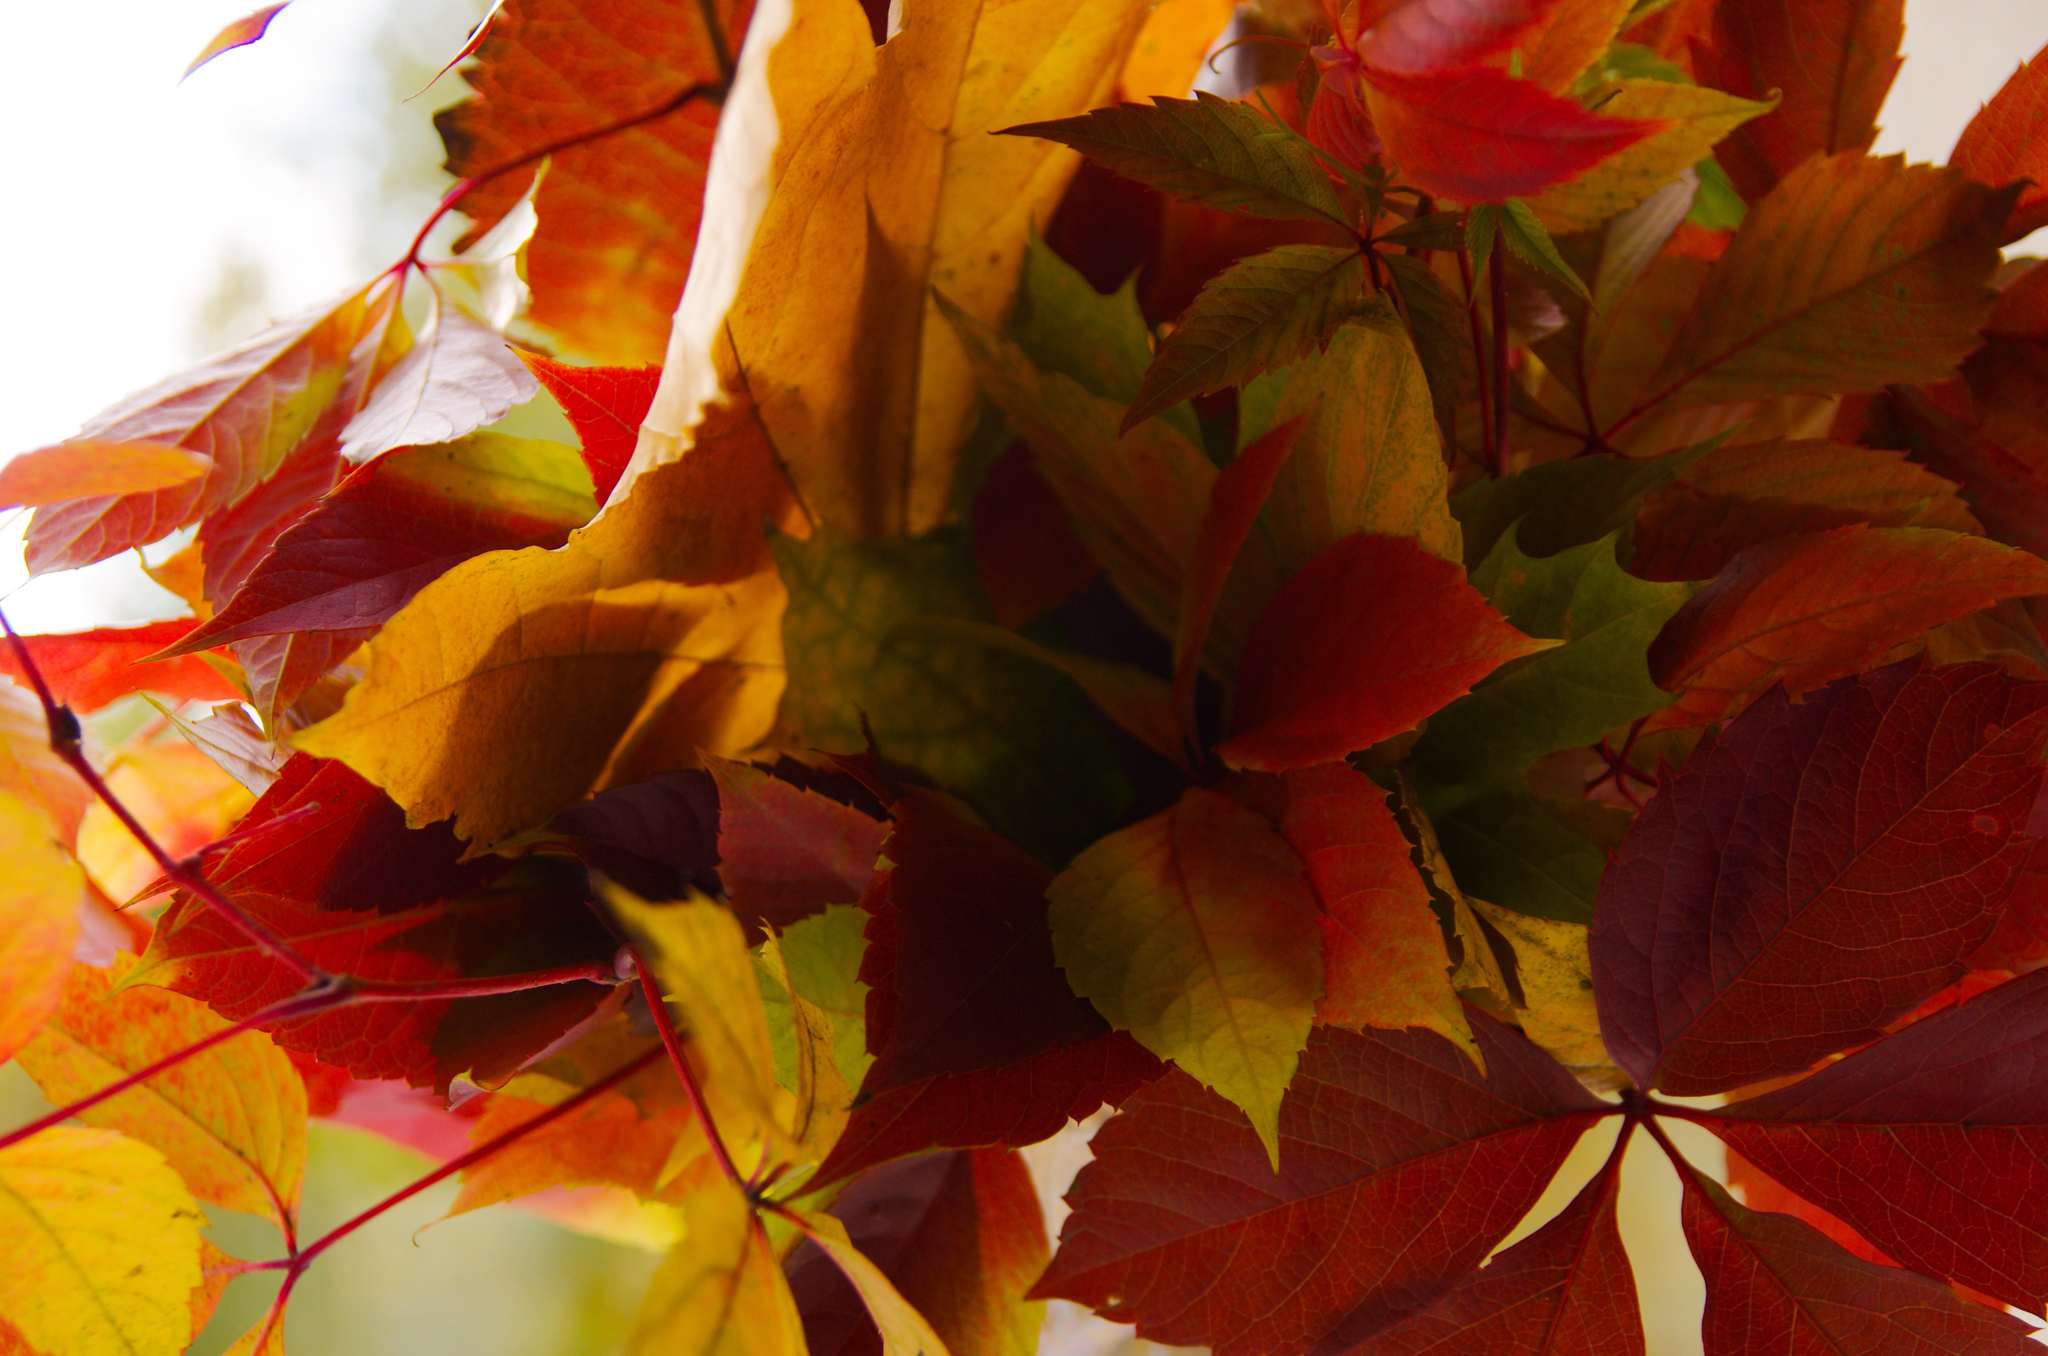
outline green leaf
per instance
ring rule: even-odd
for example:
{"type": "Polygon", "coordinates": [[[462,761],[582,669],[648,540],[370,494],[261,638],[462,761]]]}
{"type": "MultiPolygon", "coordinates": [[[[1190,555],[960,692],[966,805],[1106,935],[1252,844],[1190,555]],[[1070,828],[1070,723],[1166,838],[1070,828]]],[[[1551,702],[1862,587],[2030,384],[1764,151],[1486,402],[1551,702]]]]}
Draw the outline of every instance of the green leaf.
{"type": "Polygon", "coordinates": [[[1717,160],[1710,155],[1694,166],[1699,185],[1687,221],[1691,224],[1710,230],[1735,230],[1741,226],[1747,215],[1747,204],[1717,160]]]}
{"type": "Polygon", "coordinates": [[[1153,359],[1137,397],[1122,421],[1125,429],[1187,399],[1237,385],[1260,372],[1298,359],[1321,347],[1361,301],[1365,257],[1352,246],[1286,245],[1236,262],[1205,285],[1153,359]]]}
{"type": "Polygon", "coordinates": [[[1096,109],[1081,116],[1006,128],[1001,134],[1040,137],[1064,144],[1120,175],[1210,207],[1266,217],[1331,221],[1348,230],[1352,225],[1323,168],[1305,142],[1246,104],[1198,92],[1194,100],[1159,98],[1150,106],[1130,103],[1096,109]]]}
{"type": "Polygon", "coordinates": [[[790,596],[783,630],[789,683],[781,715],[798,744],[841,752],[863,751],[871,735],[878,754],[922,771],[940,786],[964,796],[1000,833],[1049,858],[1064,860],[1120,814],[1130,791],[1105,725],[1067,679],[1034,662],[915,622],[933,617],[985,622],[984,605],[957,535],[948,530],[915,539],[848,542],[776,538],[774,552],[790,596]]]}
{"type": "Polygon", "coordinates": [[[1525,556],[1509,531],[1472,575],[1472,581],[1518,630],[1565,642],[1507,667],[1434,717],[1413,756],[1433,815],[1447,810],[1492,784],[1516,785],[1523,770],[1545,754],[1592,743],[1608,732],[1667,706],[1672,698],[1651,681],[1645,653],[1652,640],[1693,591],[1689,585],[1649,583],[1624,573],[1617,560],[1619,533],[1541,559],[1525,556]]]}
{"type": "Polygon", "coordinates": [[[829,1021],[831,1057],[848,1088],[858,1088],[873,1058],[866,1048],[865,1023],[866,985],[857,978],[864,949],[865,913],[855,905],[836,905],[790,926],[777,939],[788,982],[786,986],[756,951],[756,964],[774,1052],[777,1082],[786,1088],[796,1087],[797,1034],[793,996],[806,1001],[829,1021]]]}
{"type": "Polygon", "coordinates": [[[1152,358],[1150,335],[1135,298],[1135,275],[1112,294],[1099,293],[1082,274],[1035,234],[1028,244],[1020,279],[1018,305],[1008,328],[1009,336],[1039,370],[1069,376],[1090,392],[1113,402],[1128,403],[1136,394],[1152,358]]]}
{"type": "Polygon", "coordinates": [[[1415,218],[1378,235],[1375,242],[1432,250],[1456,250],[1465,240],[1462,214],[1456,212],[1436,211],[1415,218]]]}
{"type": "Polygon", "coordinates": [[[1504,206],[1500,219],[1501,237],[1511,251],[1523,262],[1563,285],[1581,300],[1590,302],[1590,295],[1585,284],[1560,254],[1541,222],[1527,204],[1517,199],[1510,199],[1504,206]]]}
{"type": "Polygon", "coordinates": [[[1591,803],[1560,807],[1522,791],[1496,791],[1466,802],[1434,820],[1441,851],[1459,880],[1478,896],[1523,913],[1570,922],[1589,923],[1608,848],[1618,844],[1630,818],[1623,812],[1591,803]]]}
{"type": "Polygon", "coordinates": [[[1541,557],[1592,542],[1631,525],[1643,495],[1675,480],[1683,470],[1721,441],[1717,438],[1683,451],[1651,460],[1634,460],[1608,454],[1543,463],[1508,477],[1475,482],[1451,498],[1450,508],[1464,532],[1465,562],[1476,568],[1494,549],[1511,527],[1518,527],[1521,549],[1541,557]]]}

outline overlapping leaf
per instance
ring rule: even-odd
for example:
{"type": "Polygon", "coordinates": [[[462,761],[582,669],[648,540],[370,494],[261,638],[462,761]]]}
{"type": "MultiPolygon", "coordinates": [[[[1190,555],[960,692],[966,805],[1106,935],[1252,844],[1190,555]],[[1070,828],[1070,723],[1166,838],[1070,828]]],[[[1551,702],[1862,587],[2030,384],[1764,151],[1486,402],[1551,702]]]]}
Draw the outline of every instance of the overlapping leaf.
{"type": "Polygon", "coordinates": [[[0,990],[0,1059],[10,1058],[29,1040],[60,1001],[79,931],[78,912],[84,900],[85,882],[75,861],[53,838],[54,824],[32,803],[11,790],[0,791],[0,857],[9,863],[6,885],[0,887],[0,971],[8,980],[0,990]]]}
{"type": "Polygon", "coordinates": [[[2034,181],[2023,188],[2003,228],[2003,238],[2011,242],[2048,222],[2048,188],[2044,188],[2040,130],[2048,110],[2048,61],[2039,53],[2018,68],[2005,85],[1983,106],[1962,131],[1949,162],[1981,183],[1999,187],[2023,178],[2034,181]]]}

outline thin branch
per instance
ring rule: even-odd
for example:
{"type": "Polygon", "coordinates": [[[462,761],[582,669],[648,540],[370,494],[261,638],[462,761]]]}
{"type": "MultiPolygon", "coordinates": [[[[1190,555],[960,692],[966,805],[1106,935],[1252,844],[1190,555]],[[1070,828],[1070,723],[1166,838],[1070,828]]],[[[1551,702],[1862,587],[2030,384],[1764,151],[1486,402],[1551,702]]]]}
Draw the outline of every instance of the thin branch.
{"type": "Polygon", "coordinates": [[[739,1172],[713,1119],[699,1083],[687,1060],[677,1032],[662,995],[644,958],[636,947],[631,949],[643,994],[668,1056],[678,1075],[687,1098],[723,1173],[744,1192],[748,1187],[747,1179],[739,1172]]]}
{"type": "Polygon", "coordinates": [[[582,962],[529,972],[452,980],[399,981],[371,981],[344,977],[338,980],[348,1005],[378,1003],[465,999],[500,995],[581,982],[617,986],[625,981],[610,964],[582,962]]]}
{"type": "Polygon", "coordinates": [[[192,863],[175,860],[125,805],[85,755],[81,728],[75,715],[55,697],[31,651],[0,610],[0,625],[23,673],[44,709],[52,753],[69,766],[151,857],[165,878],[209,907],[257,947],[293,971],[313,992],[330,989],[334,978],[300,954],[289,943],[213,886],[192,863]]]}

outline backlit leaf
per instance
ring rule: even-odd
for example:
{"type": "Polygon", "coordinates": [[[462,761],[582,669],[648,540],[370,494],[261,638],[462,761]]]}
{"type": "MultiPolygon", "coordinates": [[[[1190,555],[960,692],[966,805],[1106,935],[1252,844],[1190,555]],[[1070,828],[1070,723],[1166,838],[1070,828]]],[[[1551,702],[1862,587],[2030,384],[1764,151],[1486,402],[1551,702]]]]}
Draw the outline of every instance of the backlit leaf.
{"type": "Polygon", "coordinates": [[[289,4],[290,0],[261,7],[225,25],[187,66],[181,78],[188,77],[201,67],[228,51],[257,42],[265,35],[270,24],[289,4]]]}
{"type": "MultiPolygon", "coordinates": [[[[306,1158],[306,1098],[299,1073],[268,1036],[254,1031],[235,1036],[80,1114],[85,1123],[119,1131],[159,1151],[197,1197],[211,1204],[255,1214],[285,1225],[295,1210],[306,1158]]],[[[199,1002],[148,986],[116,988],[129,966],[109,972],[82,965],[73,968],[56,1011],[16,1057],[50,1102],[62,1105],[86,1096],[173,1052],[223,1030],[229,1025],[199,1002]]]]}
{"type": "Polygon", "coordinates": [[[352,462],[367,462],[394,448],[447,442],[467,435],[503,416],[512,406],[532,396],[538,388],[503,336],[441,299],[436,292],[434,316],[408,352],[388,372],[342,433],[341,455],[352,462]]]}
{"type": "Polygon", "coordinates": [[[1795,706],[1778,690],[1761,698],[1664,781],[1621,846],[1602,882],[1590,943],[1602,1031],[1611,1053],[1639,1084],[1688,1095],[1725,1089],[1800,1070],[1834,1051],[1865,1041],[1961,973],[1963,960],[1991,931],[2031,845],[2023,826],[2043,779],[2041,752],[2048,733],[2048,686],[2017,682],[1984,665],[1925,670],[1911,661],[1831,685],[1795,706]]]}
{"type": "MultiPolygon", "coordinates": [[[[158,662],[145,662],[181,639],[193,628],[188,620],[21,637],[33,661],[57,699],[81,712],[95,710],[131,693],[146,690],[177,699],[217,700],[238,698],[241,694],[214,666],[197,657],[158,662]]],[[[0,672],[25,685],[28,680],[12,645],[0,650],[0,672]]]]}
{"type": "Polygon", "coordinates": [[[1730,716],[1774,683],[1794,696],[1873,665],[1894,648],[1937,626],[2007,598],[2048,592],[2048,563],[2029,553],[1978,537],[1925,528],[1876,528],[1852,525],[1765,543],[1739,552],[1717,578],[1675,614],[1648,650],[1650,672],[1661,686],[1680,695],[1670,723],[1702,723],[1730,716]]]}
{"type": "Polygon", "coordinates": [[[1585,924],[1537,918],[1473,898],[1470,907],[1513,948],[1515,985],[1521,993],[1512,1015],[1530,1040],[1586,1079],[1609,1067],[1596,1014],[1588,946],[1588,929],[1585,924]]]}
{"type": "Polygon", "coordinates": [[[0,1060],[11,1058],[35,1033],[60,1001],[79,933],[78,914],[85,897],[85,881],[75,860],[53,839],[54,825],[33,803],[10,791],[0,791],[0,859],[8,863],[5,884],[0,886],[0,973],[7,977],[0,989],[0,1060]]]}
{"type": "Polygon", "coordinates": [[[1661,122],[1662,128],[1568,182],[1554,186],[1532,196],[1528,205],[1551,231],[1561,234],[1589,229],[1637,205],[1708,154],[1734,130],[1771,111],[1773,105],[1696,86],[1646,80],[1618,81],[1600,104],[1601,112],[1614,117],[1661,122]]]}
{"type": "Polygon", "coordinates": [[[593,480],[597,503],[605,503],[631,459],[641,423],[653,399],[660,373],[659,367],[583,367],[560,362],[541,354],[521,349],[514,352],[561,407],[578,434],[581,454],[593,480]]]}
{"type": "Polygon", "coordinates": [[[1234,767],[1274,770],[1336,760],[1413,727],[1508,660],[1551,646],[1515,631],[1471,588],[1456,565],[1427,554],[1406,538],[1358,535],[1329,547],[1293,576],[1264,608],[1246,643],[1230,736],[1216,751],[1234,767]]]}
{"type": "Polygon", "coordinates": [[[206,1221],[190,1194],[156,1151],[112,1131],[59,1126],[0,1151],[0,1234],[8,1238],[9,1264],[0,1270],[0,1319],[20,1333],[32,1351],[174,1356],[184,1350],[192,1328],[187,1296],[200,1283],[200,1229],[206,1221]]]}
{"type": "Polygon", "coordinates": [[[0,507],[37,506],[88,496],[148,492],[176,486],[201,477],[212,465],[206,457],[171,444],[141,441],[74,441],[16,455],[0,466],[0,507]]]}
{"type": "Polygon", "coordinates": [[[1398,0],[1373,7],[1376,13],[1361,36],[1357,50],[1359,58],[1369,65],[1393,71],[1424,72],[1477,65],[1485,58],[1508,51],[1533,32],[1554,6],[1554,0],[1398,0]]]}
{"type": "Polygon", "coordinates": [[[2002,231],[2003,240],[2015,241],[2048,221],[2048,174],[2042,158],[2041,130],[2048,113],[2048,59],[2038,53],[2020,66],[1999,91],[1980,108],[1960,136],[1948,163],[1981,183],[1998,187],[2019,179],[2033,180],[2022,190],[2002,231]]]}
{"type": "Polygon", "coordinates": [[[842,1222],[833,1215],[800,1216],[798,1221],[808,1240],[828,1256],[860,1296],[880,1336],[883,1356],[948,1356],[947,1346],[918,1311],[902,1296],[889,1277],[852,1243],[842,1222]]]}
{"type": "Polygon", "coordinates": [[[1569,1075],[1515,1034],[1476,1013],[1472,1020],[1488,1073],[1434,1033],[1321,1030],[1313,1033],[1281,1116],[1278,1176],[1254,1133],[1185,1074],[1174,1074],[1136,1095],[1092,1141],[1094,1160],[1076,1179],[1055,1259],[1034,1293],[1088,1304],[1151,1340],[1180,1345],[1208,1344],[1222,1356],[1279,1351],[1348,1350],[1454,1284],[1480,1261],[1533,1203],[1600,1106],[1569,1075]]]}
{"type": "Polygon", "coordinates": [[[765,1230],[737,1188],[722,1178],[702,1184],[683,1199],[684,1236],[654,1275],[625,1349],[637,1356],[806,1356],[801,1319],[765,1230]]]}
{"type": "Polygon", "coordinates": [[[865,812],[749,764],[713,758],[706,764],[718,787],[718,855],[721,882],[732,905],[741,915],[784,928],[831,905],[858,902],[873,871],[887,827],[865,812]]]}
{"type": "Polygon", "coordinates": [[[1110,1022],[1245,1110],[1270,1159],[1278,1154],[1277,1124],[1281,1099],[1292,1077],[1322,988],[1323,960],[1316,930],[1316,903],[1296,854],[1259,816],[1212,792],[1192,788],[1171,809],[1110,835],[1083,853],[1051,884],[1047,894],[1054,952],[1071,985],[1110,1022]]]}

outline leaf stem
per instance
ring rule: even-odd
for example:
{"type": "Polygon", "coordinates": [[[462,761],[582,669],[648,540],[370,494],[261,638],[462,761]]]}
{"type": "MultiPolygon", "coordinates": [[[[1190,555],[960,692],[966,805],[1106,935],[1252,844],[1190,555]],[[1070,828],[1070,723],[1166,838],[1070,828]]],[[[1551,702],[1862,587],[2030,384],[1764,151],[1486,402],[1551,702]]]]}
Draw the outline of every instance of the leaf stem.
{"type": "Polygon", "coordinates": [[[1492,324],[1494,387],[1492,453],[1492,472],[1497,476],[1505,471],[1508,459],[1508,432],[1509,384],[1507,306],[1504,259],[1506,248],[1502,232],[1497,227],[1489,261],[1489,272],[1492,324]]]}
{"type": "Polygon", "coordinates": [[[1497,474],[1485,343],[1481,328],[1470,251],[1462,246],[1455,252],[1465,299],[1470,340],[1473,352],[1475,382],[1480,410],[1480,421],[1482,444],[1482,461],[1490,474],[1497,474]]]}
{"type": "Polygon", "coordinates": [[[698,0],[698,7],[722,84],[729,89],[735,77],[735,63],[724,29],[717,12],[715,0],[698,0]]]}
{"type": "Polygon", "coordinates": [[[440,221],[474,191],[504,176],[536,164],[550,156],[665,117],[704,97],[722,98],[731,80],[731,61],[724,47],[724,37],[710,17],[708,0],[702,0],[722,75],[720,82],[699,82],[684,88],[656,106],[583,131],[568,134],[455,183],[443,195],[414,236],[405,253],[387,272],[395,275],[420,266],[420,253],[429,234],[440,221]]]}
{"type": "Polygon", "coordinates": [[[121,800],[85,755],[81,728],[76,715],[55,697],[28,646],[0,610],[0,626],[23,674],[43,707],[52,752],[79,777],[149,855],[167,880],[206,904],[258,948],[293,971],[312,993],[332,988],[334,978],[300,954],[294,947],[214,887],[194,865],[174,859],[121,800]]]}
{"type": "MultiPolygon", "coordinates": [[[[1653,1115],[1646,1114],[1639,1118],[1644,1129],[1658,1144],[1683,1180],[1687,1173],[1694,1170],[1689,1162],[1670,1139],[1653,1115]]],[[[1645,1099],[1645,1110],[1660,1114],[1678,1114],[1680,1119],[1693,1120],[1692,1115],[1683,1114],[1690,1109],[1673,1107],[1650,1099],[1645,1099]]]]}
{"type": "Polygon", "coordinates": [[[338,981],[349,1005],[357,1004],[462,999],[501,995],[579,982],[615,986],[624,982],[611,965],[583,962],[516,974],[450,980],[404,981],[373,981],[345,978],[338,981]]]}
{"type": "Polygon", "coordinates": [[[722,1171],[743,1193],[748,1191],[748,1181],[739,1171],[715,1123],[697,1078],[688,1063],[672,1018],[644,957],[637,948],[628,948],[634,960],[644,998],[668,1056],[678,1075],[686,1096],[722,1171]]]}

